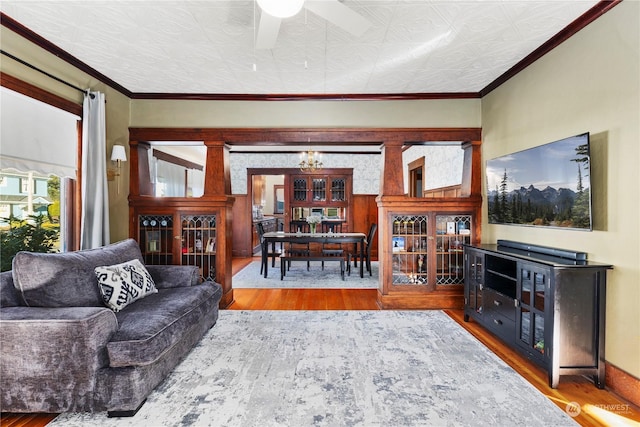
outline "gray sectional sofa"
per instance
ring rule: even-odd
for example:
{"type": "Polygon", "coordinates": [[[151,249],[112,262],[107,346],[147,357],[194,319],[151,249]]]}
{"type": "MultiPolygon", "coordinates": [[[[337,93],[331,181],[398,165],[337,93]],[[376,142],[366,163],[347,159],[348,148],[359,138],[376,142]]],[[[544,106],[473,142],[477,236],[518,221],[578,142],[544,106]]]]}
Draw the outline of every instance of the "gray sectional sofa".
{"type": "Polygon", "coordinates": [[[138,245],[130,239],[97,249],[51,254],[19,253],[14,260],[12,272],[0,273],[0,406],[3,412],[40,412],[47,413],[108,411],[110,416],[129,416],[135,414],[150,393],[173,369],[216,322],[222,290],[220,285],[212,282],[199,283],[198,267],[192,266],[145,266],[157,290],[117,311],[105,306],[104,295],[99,289],[94,269],[142,258],[138,245]]]}

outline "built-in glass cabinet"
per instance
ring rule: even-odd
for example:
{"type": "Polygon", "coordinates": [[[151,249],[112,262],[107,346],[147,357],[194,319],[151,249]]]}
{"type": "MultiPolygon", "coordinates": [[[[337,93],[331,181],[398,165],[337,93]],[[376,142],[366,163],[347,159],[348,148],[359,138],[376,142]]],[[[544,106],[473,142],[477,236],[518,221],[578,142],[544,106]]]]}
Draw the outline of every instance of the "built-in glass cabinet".
{"type": "Polygon", "coordinates": [[[187,214],[178,216],[178,221],[174,221],[174,215],[138,215],[139,232],[138,239],[145,263],[151,265],[166,265],[177,264],[198,266],[201,280],[207,280],[216,281],[216,254],[217,240],[216,215],[194,215],[187,214]]]}
{"type": "Polygon", "coordinates": [[[323,225],[330,224],[340,232],[353,231],[350,207],[352,196],[352,169],[326,169],[319,173],[297,173],[289,175],[287,180],[289,188],[287,193],[291,196],[288,201],[289,210],[285,218],[284,230],[295,231],[306,226],[305,220],[309,216],[317,215],[322,217],[324,221],[321,231],[327,228],[323,225]]]}
{"type": "Polygon", "coordinates": [[[395,286],[402,285],[428,286],[435,290],[435,285],[462,285],[464,281],[464,262],[463,245],[472,242],[472,214],[448,214],[426,213],[424,214],[394,214],[391,218],[392,228],[391,247],[392,261],[391,265],[392,277],[391,284],[395,286]]]}

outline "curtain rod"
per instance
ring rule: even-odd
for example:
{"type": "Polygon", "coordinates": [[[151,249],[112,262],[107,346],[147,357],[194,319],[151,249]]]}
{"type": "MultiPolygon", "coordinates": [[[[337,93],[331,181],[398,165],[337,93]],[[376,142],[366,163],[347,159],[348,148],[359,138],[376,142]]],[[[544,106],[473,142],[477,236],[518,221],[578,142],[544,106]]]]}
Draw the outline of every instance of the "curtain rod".
{"type": "MultiPolygon", "coordinates": [[[[85,94],[89,92],[89,89],[86,90],[74,85],[43,70],[17,57],[3,50],[0,50],[0,53],[28,67],[45,75],[50,78],[55,80],[81,92],[85,94]]],[[[89,96],[93,99],[95,95],[89,93],[89,96]]]]}

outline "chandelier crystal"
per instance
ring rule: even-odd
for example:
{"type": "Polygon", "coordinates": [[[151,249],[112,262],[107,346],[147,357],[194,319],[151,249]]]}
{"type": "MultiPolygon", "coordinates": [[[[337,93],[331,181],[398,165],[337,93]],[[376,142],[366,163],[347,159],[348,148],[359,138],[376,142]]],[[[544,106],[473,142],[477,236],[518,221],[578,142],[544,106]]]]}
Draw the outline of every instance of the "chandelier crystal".
{"type": "Polygon", "coordinates": [[[305,153],[301,153],[302,160],[299,164],[300,170],[304,172],[312,172],[323,168],[323,163],[316,158],[319,155],[310,149],[305,153]]]}

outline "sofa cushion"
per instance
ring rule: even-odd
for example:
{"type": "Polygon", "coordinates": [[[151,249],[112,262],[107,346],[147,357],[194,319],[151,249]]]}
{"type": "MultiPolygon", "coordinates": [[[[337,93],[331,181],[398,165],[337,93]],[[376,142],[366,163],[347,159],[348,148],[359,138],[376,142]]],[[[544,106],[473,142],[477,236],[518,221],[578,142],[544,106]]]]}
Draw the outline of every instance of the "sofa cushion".
{"type": "Polygon", "coordinates": [[[11,271],[8,271],[0,273],[0,307],[11,307],[20,306],[24,305],[21,297],[19,293],[15,288],[11,271]]]}
{"type": "Polygon", "coordinates": [[[94,269],[99,266],[116,264],[135,259],[142,261],[142,256],[137,242],[130,238],[101,248],[61,253],[42,253],[20,252],[15,256],[12,266],[14,285],[21,293],[26,305],[34,307],[63,307],[84,306],[105,307],[98,287],[94,269]]]}
{"type": "Polygon", "coordinates": [[[105,304],[115,312],[121,311],[125,307],[133,302],[157,291],[155,284],[151,276],[143,264],[139,260],[135,259],[134,260],[110,266],[101,266],[94,269],[97,279],[99,288],[105,304]]]}
{"type": "Polygon", "coordinates": [[[156,293],[135,302],[116,314],[119,324],[119,329],[107,345],[110,367],[143,366],[153,363],[186,335],[190,329],[203,319],[204,313],[211,308],[210,299],[220,299],[221,287],[209,281],[202,284],[190,287],[161,289],[156,293]]]}

